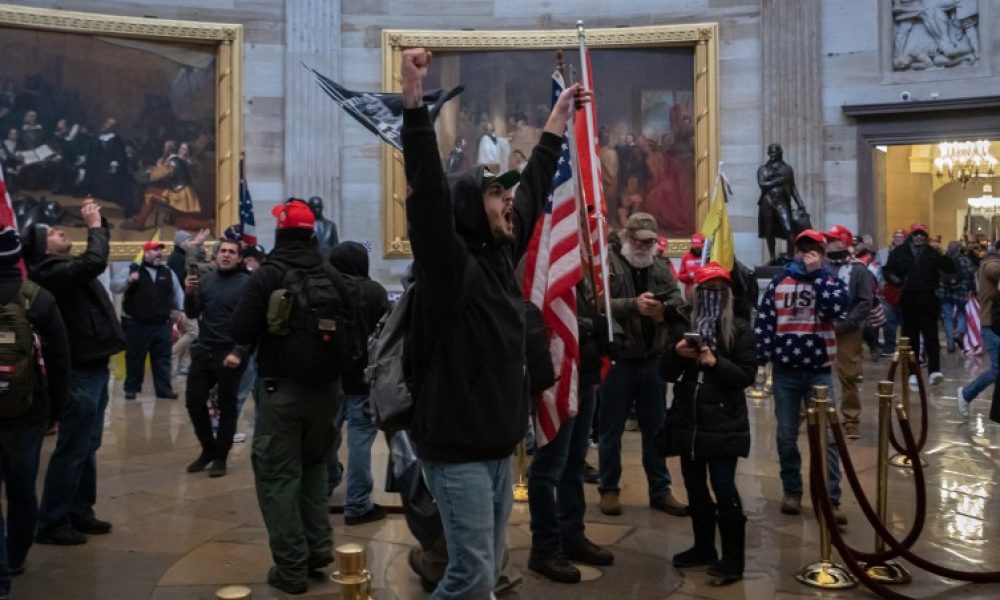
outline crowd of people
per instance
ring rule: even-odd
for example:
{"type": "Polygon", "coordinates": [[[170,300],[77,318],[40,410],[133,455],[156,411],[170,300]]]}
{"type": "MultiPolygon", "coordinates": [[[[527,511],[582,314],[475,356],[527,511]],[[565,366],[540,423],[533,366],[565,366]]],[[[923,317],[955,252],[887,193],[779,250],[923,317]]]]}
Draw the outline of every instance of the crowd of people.
{"type": "MultiPolygon", "coordinates": [[[[84,200],[80,215],[89,232],[84,252],[75,255],[66,231],[41,223],[0,231],[0,361],[0,394],[0,474],[8,494],[6,528],[0,528],[0,598],[7,597],[33,543],[76,545],[113,528],[95,515],[97,457],[108,400],[109,358],[124,349],[126,357],[125,400],[137,400],[149,356],[156,400],[177,400],[173,380],[185,376],[186,404],[199,449],[186,471],[225,477],[243,403],[252,392],[256,405],[250,465],[273,559],[266,581],[289,595],[306,593],[310,575],[333,563],[329,500],[346,471],[337,454],[345,424],[347,448],[345,524],[355,525],[385,518],[387,510],[372,501],[371,453],[378,429],[369,397],[368,337],[379,332],[391,310],[385,288],[370,279],[366,246],[338,240],[335,227],[322,216],[322,200],[292,198],[274,207],[275,245],[270,251],[244,244],[239,227],[231,227],[206,250],[209,231],[178,232],[171,256],[157,240],[145,243],[141,258],[113,278],[110,288],[124,298],[119,315],[98,277],[108,268],[110,232],[97,201],[84,200]],[[39,504],[35,490],[43,436],[52,424],[59,425],[39,504]]],[[[532,572],[566,585],[581,581],[580,564],[613,566],[615,555],[586,537],[584,484],[589,447],[597,443],[599,511],[621,516],[622,438],[630,415],[638,422],[649,509],[690,520],[695,543],[671,559],[679,569],[705,566],[715,585],[739,581],[745,569],[746,520],[736,479],[739,458],[748,456],[752,443],[745,391],[769,364],[772,368],[781,513],[801,514],[803,486],[798,439],[802,411],[819,384],[838,397],[847,438],[858,439],[863,411],[859,383],[865,345],[875,360],[893,352],[900,327],[926,362],[930,385],[942,383],[938,320],[944,320],[948,352],[964,345],[966,303],[977,297],[991,369],[958,391],[958,412],[967,418],[971,401],[996,379],[1000,324],[1000,245],[984,254],[955,241],[944,251],[922,223],[896,231],[890,247],[879,250],[841,225],[797,234],[788,264],[758,294],[755,279],[738,261],[731,270],[704,257],[705,239],[697,235],[677,274],[663,252],[657,216],[640,211],[628,213],[609,241],[610,315],[601,314],[593,283],[585,276],[576,289],[578,330],[577,411],[562,422],[555,437],[535,448],[528,476],[532,572]],[[687,505],[677,498],[666,458],[678,456],[687,505]]],[[[416,450],[410,484],[399,487],[408,525],[419,542],[408,561],[433,599],[486,599],[508,587],[506,534],[512,506],[510,457],[527,434],[537,382],[547,376],[532,358],[517,273],[556,172],[563,136],[573,107],[589,102],[589,93],[576,84],[560,94],[522,168],[499,173],[479,164],[448,180],[422,93],[431,53],[413,48],[402,53],[403,155],[410,191],[405,205],[413,253],[400,374],[414,401],[403,434],[416,450]]],[[[831,441],[827,477],[836,524],[848,525],[840,504],[840,460],[831,441]]]]}

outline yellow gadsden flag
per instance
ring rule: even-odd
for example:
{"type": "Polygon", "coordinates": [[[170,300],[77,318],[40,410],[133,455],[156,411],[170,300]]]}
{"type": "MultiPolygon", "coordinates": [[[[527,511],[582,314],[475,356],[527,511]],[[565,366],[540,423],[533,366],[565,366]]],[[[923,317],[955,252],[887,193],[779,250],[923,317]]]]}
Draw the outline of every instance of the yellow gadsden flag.
{"type": "MultiPolygon", "coordinates": [[[[143,260],[144,254],[144,249],[140,248],[133,262],[141,265],[143,260]]],[[[150,241],[157,242],[161,242],[161,231],[159,227],[155,232],[150,241]]]]}
{"type": "Polygon", "coordinates": [[[703,224],[702,232],[706,239],[709,253],[706,259],[715,262],[732,272],[735,262],[735,258],[733,237],[728,215],[728,203],[732,193],[731,187],[728,180],[720,168],[718,173],[720,193],[715,194],[703,224]]]}

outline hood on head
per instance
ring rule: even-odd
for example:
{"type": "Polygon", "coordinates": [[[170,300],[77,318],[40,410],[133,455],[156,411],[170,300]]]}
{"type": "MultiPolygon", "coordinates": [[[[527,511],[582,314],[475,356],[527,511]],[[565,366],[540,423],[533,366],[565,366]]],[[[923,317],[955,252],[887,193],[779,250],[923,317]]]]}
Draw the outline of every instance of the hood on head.
{"type": "Polygon", "coordinates": [[[477,165],[453,178],[450,181],[452,207],[457,233],[470,243],[470,247],[482,244],[490,245],[495,243],[494,239],[485,210],[481,185],[486,167],[482,165],[477,165]]]}
{"type": "Polygon", "coordinates": [[[346,241],[336,245],[331,251],[329,260],[332,265],[341,272],[349,275],[369,278],[369,259],[367,250],[362,244],[352,241],[346,241]]]}

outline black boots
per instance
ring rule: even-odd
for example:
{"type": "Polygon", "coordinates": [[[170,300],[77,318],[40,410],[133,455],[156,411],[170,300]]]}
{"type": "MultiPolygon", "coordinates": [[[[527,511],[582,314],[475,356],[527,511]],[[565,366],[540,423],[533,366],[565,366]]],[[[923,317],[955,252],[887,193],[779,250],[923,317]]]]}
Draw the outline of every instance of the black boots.
{"type": "Polygon", "coordinates": [[[707,569],[707,573],[713,578],[713,585],[727,585],[742,579],[745,563],[745,525],[746,521],[739,496],[734,496],[718,506],[718,526],[721,540],[722,556],[720,561],[707,569]]]}
{"type": "Polygon", "coordinates": [[[672,560],[674,566],[680,568],[689,568],[716,564],[718,560],[715,545],[716,508],[714,504],[701,505],[691,504],[689,509],[694,535],[694,546],[690,549],[675,555],[672,560]]]}

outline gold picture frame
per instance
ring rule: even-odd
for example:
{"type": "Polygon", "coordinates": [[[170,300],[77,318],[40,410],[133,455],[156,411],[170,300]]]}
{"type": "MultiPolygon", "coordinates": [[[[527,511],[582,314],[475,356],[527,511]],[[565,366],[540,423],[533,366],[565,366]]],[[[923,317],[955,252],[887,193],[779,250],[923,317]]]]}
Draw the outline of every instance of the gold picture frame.
{"type": "MultiPolygon", "coordinates": [[[[202,190],[201,195],[214,198],[214,227],[216,235],[239,219],[239,166],[242,144],[242,78],[243,26],[239,24],[168,20],[33,8],[0,4],[0,28],[15,28],[45,32],[79,34],[104,38],[125,38],[121,44],[173,43],[187,47],[197,47],[197,51],[212,56],[201,47],[214,48],[214,130],[210,131],[214,141],[214,160],[202,167],[214,168],[214,189],[202,190]]],[[[134,238],[130,241],[117,241],[112,229],[111,260],[132,260],[140,250],[143,242],[134,238]]],[[[207,121],[211,120],[211,103],[206,107],[207,121]]],[[[148,239],[155,229],[141,233],[148,239]]],[[[209,207],[203,209],[209,219],[212,213],[209,207]]],[[[172,240],[165,239],[164,243],[169,247],[172,240]]],[[[211,90],[211,79],[205,85],[211,90]]]]}
{"type": "MultiPolygon", "coordinates": [[[[693,70],[694,188],[696,230],[704,219],[719,159],[719,113],[718,23],[694,23],[696,24],[586,29],[587,46],[592,49],[625,48],[643,49],[688,47],[693,49],[693,70]]],[[[564,50],[569,55],[576,52],[578,45],[576,30],[437,31],[388,29],[382,31],[382,82],[384,92],[400,92],[399,75],[402,49],[418,47],[447,52],[476,51],[564,50]]],[[[411,254],[406,232],[405,198],[406,184],[401,153],[387,144],[382,146],[382,205],[383,251],[385,258],[410,258],[411,254]]],[[[669,256],[678,257],[688,250],[690,233],[670,239],[667,250],[669,256]]],[[[595,72],[598,107],[601,103],[600,74],[595,72]]]]}

